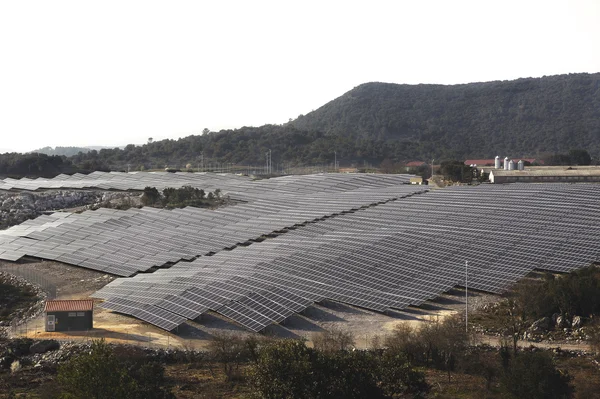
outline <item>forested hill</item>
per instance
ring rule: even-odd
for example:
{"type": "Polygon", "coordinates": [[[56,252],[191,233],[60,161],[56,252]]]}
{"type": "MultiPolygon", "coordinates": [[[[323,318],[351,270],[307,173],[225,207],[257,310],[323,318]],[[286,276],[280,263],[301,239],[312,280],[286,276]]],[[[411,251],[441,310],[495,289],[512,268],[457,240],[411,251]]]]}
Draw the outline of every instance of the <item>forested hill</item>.
{"type": "Polygon", "coordinates": [[[188,163],[197,167],[202,153],[205,164],[230,163],[241,165],[264,165],[266,152],[271,149],[273,165],[284,163],[297,165],[332,164],[336,153],[341,165],[362,164],[364,160],[376,165],[385,159],[397,162],[413,160],[483,158],[491,158],[496,155],[515,157],[540,157],[546,154],[567,152],[571,149],[586,149],[597,162],[600,157],[600,73],[592,74],[576,74],[493,82],[456,85],[404,85],[381,83],[368,83],[361,85],[314,111],[283,125],[269,125],[211,132],[179,139],[150,142],[141,146],[131,145],[121,148],[93,150],[68,157],[52,157],[52,169],[45,168],[47,158],[27,155],[11,154],[0,155],[0,175],[23,176],[45,176],[62,172],[102,170],[137,170],[169,167],[184,168],[188,163]]]}
{"type": "Polygon", "coordinates": [[[372,140],[405,142],[408,147],[413,147],[417,156],[455,154],[461,157],[492,157],[501,153],[514,156],[535,155],[544,152],[564,152],[574,147],[587,149],[596,156],[600,151],[600,73],[592,74],[575,74],[492,82],[455,85],[406,85],[382,83],[367,83],[359,86],[312,112],[293,121],[294,126],[302,130],[321,131],[329,135],[350,135],[372,140]]]}

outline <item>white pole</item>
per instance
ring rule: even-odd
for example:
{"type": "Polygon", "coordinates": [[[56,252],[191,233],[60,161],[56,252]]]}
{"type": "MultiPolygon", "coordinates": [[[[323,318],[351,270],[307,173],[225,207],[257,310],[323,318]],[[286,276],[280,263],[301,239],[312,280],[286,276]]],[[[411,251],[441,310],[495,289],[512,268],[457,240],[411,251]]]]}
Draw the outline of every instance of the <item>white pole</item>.
{"type": "Polygon", "coordinates": [[[468,261],[465,261],[465,327],[467,334],[468,332],[468,261]]]}

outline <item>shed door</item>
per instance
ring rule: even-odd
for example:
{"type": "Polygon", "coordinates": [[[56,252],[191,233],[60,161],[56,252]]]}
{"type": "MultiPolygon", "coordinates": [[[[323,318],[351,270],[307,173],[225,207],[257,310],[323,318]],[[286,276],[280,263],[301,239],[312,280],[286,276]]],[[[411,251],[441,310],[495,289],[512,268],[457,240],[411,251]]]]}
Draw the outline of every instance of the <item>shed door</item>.
{"type": "Polygon", "coordinates": [[[47,331],[52,332],[50,331],[55,331],[55,315],[47,315],[47,331]]]}

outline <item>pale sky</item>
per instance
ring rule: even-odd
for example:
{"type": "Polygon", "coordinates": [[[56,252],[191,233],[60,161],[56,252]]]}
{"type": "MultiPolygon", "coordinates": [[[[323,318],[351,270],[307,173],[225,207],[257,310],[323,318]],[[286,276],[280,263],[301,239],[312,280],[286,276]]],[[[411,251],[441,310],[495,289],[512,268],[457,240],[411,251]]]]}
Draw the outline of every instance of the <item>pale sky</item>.
{"type": "Polygon", "coordinates": [[[486,1],[441,0],[381,1],[147,1],[0,1],[0,151],[28,151],[45,146],[125,145],[145,143],[147,139],[177,138],[210,130],[283,123],[314,110],[358,85],[372,81],[413,84],[422,83],[452,84],[582,72],[600,72],[600,0],[486,1]]]}

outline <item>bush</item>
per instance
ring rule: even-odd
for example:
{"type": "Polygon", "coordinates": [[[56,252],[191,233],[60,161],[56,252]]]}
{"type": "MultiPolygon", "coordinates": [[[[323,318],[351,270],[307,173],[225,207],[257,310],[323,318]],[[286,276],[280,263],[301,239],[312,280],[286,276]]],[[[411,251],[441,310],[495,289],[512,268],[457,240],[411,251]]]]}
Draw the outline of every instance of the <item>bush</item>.
{"type": "Polygon", "coordinates": [[[501,389],[506,396],[510,398],[547,399],[561,399],[572,398],[574,393],[574,389],[571,383],[572,378],[568,374],[557,370],[552,358],[548,353],[540,352],[521,352],[519,355],[512,358],[501,380],[501,389]]]}
{"type": "Polygon", "coordinates": [[[543,282],[533,282],[519,285],[515,290],[516,300],[524,309],[527,315],[533,319],[551,316],[555,313],[572,316],[576,315],[587,316],[600,313],[600,269],[596,266],[592,265],[562,276],[556,277],[551,274],[546,274],[543,282]]]}
{"type": "Polygon", "coordinates": [[[164,382],[164,366],[137,355],[133,356],[127,356],[128,351],[120,351],[120,356],[116,355],[114,350],[102,340],[93,342],[90,352],[73,358],[59,367],[57,378],[58,383],[62,391],[62,398],[127,399],[167,399],[174,398],[173,394],[163,386],[164,382]]]}
{"type": "Polygon", "coordinates": [[[413,367],[407,360],[405,356],[387,351],[359,351],[327,350],[323,351],[309,348],[301,341],[284,341],[269,344],[261,350],[258,360],[252,368],[251,375],[252,384],[257,395],[262,398],[308,398],[375,398],[396,397],[407,394],[417,397],[427,392],[429,388],[425,381],[423,373],[413,367]]]}

